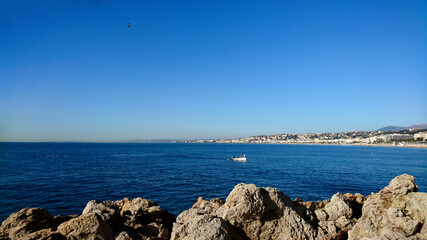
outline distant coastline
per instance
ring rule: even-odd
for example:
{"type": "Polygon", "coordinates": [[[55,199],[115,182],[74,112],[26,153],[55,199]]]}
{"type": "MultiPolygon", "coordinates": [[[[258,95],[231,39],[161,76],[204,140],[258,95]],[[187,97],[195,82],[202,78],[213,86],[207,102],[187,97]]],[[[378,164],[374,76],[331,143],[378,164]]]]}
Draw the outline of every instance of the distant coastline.
{"type": "MultiPolygon", "coordinates": [[[[248,143],[240,142],[225,142],[225,144],[268,144],[281,145],[279,144],[286,145],[313,145],[336,146],[355,146],[378,147],[383,147],[406,148],[414,148],[427,149],[427,143],[406,143],[401,145],[388,143],[378,144],[367,144],[355,143],[351,144],[343,143],[287,143],[262,142],[246,142],[248,143]]],[[[0,142],[0,144],[5,143],[28,143],[32,144],[43,143],[62,143],[67,144],[71,143],[104,144],[114,143],[112,144],[130,144],[128,143],[137,144],[161,144],[159,143],[168,144],[186,144],[190,143],[201,144],[224,144],[224,142],[207,142],[191,141],[183,140],[181,141],[172,141],[156,142],[146,141],[142,142],[128,141],[130,142],[124,141],[108,141],[98,142],[94,141],[82,142],[77,141],[57,142],[51,141],[53,142],[0,142]]]]}
{"type": "MultiPolygon", "coordinates": [[[[406,148],[414,148],[427,149],[427,143],[423,144],[424,143],[412,143],[400,145],[386,144],[356,144],[358,143],[350,144],[341,143],[343,144],[334,143],[332,144],[324,143],[269,143],[263,142],[257,143],[251,142],[253,143],[248,143],[235,142],[229,144],[268,144],[281,145],[279,144],[286,145],[314,145],[335,146],[356,146],[377,147],[385,147],[406,148]]],[[[209,143],[214,144],[218,142],[198,142],[188,141],[184,143],[198,143],[202,144],[209,143]]]]}
{"type": "MultiPolygon", "coordinates": [[[[353,131],[334,133],[284,133],[269,135],[259,135],[241,138],[219,139],[142,139],[125,140],[95,141],[31,141],[27,143],[233,143],[256,144],[279,144],[314,145],[326,145],[349,146],[365,146],[388,147],[411,148],[422,148],[427,149],[427,124],[419,124],[406,127],[401,127],[391,126],[382,128],[375,131],[353,131]],[[411,127],[423,127],[421,128],[409,128],[411,127]],[[393,130],[386,130],[388,129],[395,129],[393,130]]],[[[6,141],[0,143],[6,143],[6,141]]]]}
{"type": "Polygon", "coordinates": [[[381,131],[355,131],[336,133],[314,133],[292,134],[286,133],[270,135],[261,135],[242,138],[207,140],[202,140],[186,141],[184,142],[197,143],[236,143],[281,144],[297,144],[320,145],[344,145],[369,146],[392,147],[417,148],[427,148],[427,129],[423,128],[424,129],[405,129],[381,131]]]}

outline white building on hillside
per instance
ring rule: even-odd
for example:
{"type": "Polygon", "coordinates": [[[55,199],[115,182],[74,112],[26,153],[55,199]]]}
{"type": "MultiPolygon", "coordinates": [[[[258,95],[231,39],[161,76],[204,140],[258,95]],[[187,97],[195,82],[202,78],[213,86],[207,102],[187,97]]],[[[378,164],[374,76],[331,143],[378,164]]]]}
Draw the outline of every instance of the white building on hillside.
{"type": "Polygon", "coordinates": [[[414,137],[409,134],[388,134],[383,136],[382,135],[382,139],[386,142],[391,141],[399,141],[409,140],[414,139],[412,138],[414,137]]]}
{"type": "Polygon", "coordinates": [[[427,140],[427,132],[422,132],[414,134],[414,140],[418,140],[425,141],[427,140]]]}

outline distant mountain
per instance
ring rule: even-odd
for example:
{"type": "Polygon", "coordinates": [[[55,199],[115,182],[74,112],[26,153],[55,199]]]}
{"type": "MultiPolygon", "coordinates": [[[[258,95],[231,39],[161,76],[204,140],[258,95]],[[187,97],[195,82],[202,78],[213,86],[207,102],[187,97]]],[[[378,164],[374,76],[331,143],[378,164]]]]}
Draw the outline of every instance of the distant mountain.
{"type": "Polygon", "coordinates": [[[427,124],[414,124],[416,125],[406,126],[408,127],[394,126],[387,126],[379,129],[376,131],[394,131],[399,130],[416,129],[427,129],[427,124]]]}
{"type": "Polygon", "coordinates": [[[404,128],[405,127],[396,126],[388,126],[381,128],[375,131],[388,131],[403,130],[404,128]]]}

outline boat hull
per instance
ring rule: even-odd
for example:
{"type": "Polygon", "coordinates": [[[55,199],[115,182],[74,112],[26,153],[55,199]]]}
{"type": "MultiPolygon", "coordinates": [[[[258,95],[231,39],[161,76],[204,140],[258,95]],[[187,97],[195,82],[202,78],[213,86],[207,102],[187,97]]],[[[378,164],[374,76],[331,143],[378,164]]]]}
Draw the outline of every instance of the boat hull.
{"type": "Polygon", "coordinates": [[[233,161],[246,162],[246,157],[242,157],[238,158],[233,157],[232,159],[233,161]]]}

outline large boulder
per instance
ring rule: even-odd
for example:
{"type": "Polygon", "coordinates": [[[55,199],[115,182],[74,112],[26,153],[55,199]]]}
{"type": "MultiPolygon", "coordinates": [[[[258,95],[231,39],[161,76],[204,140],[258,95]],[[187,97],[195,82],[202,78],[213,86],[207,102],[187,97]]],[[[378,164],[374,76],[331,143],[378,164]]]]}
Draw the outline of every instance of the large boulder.
{"type": "Polygon", "coordinates": [[[339,193],[337,193],[332,196],[331,201],[327,204],[326,205],[324,210],[328,216],[328,220],[333,221],[331,220],[336,220],[343,216],[347,218],[347,219],[352,217],[353,212],[349,202],[348,201],[346,197],[339,193]]]}
{"type": "Polygon", "coordinates": [[[136,198],[130,201],[127,197],[122,200],[116,201],[109,201],[101,202],[94,200],[88,202],[82,214],[94,213],[98,214],[112,229],[112,232],[116,239],[146,239],[150,238],[157,239],[169,239],[175,217],[166,211],[161,209],[154,201],[142,198],[136,198]]]}
{"type": "Polygon", "coordinates": [[[378,193],[370,195],[365,202],[362,209],[362,216],[355,225],[349,232],[349,239],[369,239],[373,238],[380,239],[427,239],[427,193],[416,192],[418,189],[414,182],[414,177],[404,174],[393,179],[390,184],[378,193]]]}
{"type": "Polygon", "coordinates": [[[112,234],[111,227],[105,223],[101,216],[96,213],[87,213],[63,223],[58,226],[57,232],[67,237],[67,239],[76,239],[99,240],[106,240],[113,239],[112,234]]]}
{"type": "Polygon", "coordinates": [[[210,240],[237,240],[242,239],[236,230],[227,222],[221,218],[209,214],[197,208],[192,208],[180,214],[177,218],[176,224],[174,222],[171,240],[195,240],[199,239],[210,240]]]}
{"type": "Polygon", "coordinates": [[[410,192],[416,192],[418,191],[418,187],[415,183],[415,178],[412,176],[407,174],[403,174],[401,175],[396,177],[392,180],[390,181],[389,185],[381,191],[385,193],[390,192],[394,195],[404,195],[410,192]]]}
{"type": "Polygon", "coordinates": [[[120,216],[120,212],[119,208],[116,203],[112,201],[100,202],[96,200],[92,200],[87,203],[87,204],[82,213],[83,214],[92,213],[96,213],[108,224],[112,227],[116,225],[119,220],[120,216]]]}
{"type": "Polygon", "coordinates": [[[24,237],[29,234],[46,228],[53,228],[53,219],[49,212],[45,209],[41,208],[24,208],[17,212],[12,214],[5,220],[3,222],[0,228],[0,238],[19,239],[24,237]]]}
{"type": "Polygon", "coordinates": [[[239,234],[238,230],[226,221],[216,216],[216,211],[225,203],[218,198],[214,199],[208,201],[201,197],[198,200],[189,210],[183,212],[177,217],[176,221],[173,225],[172,238],[174,240],[184,240],[207,239],[222,239],[220,240],[234,239],[238,240],[243,238],[239,234]]]}
{"type": "Polygon", "coordinates": [[[177,218],[177,222],[174,226],[172,235],[174,239],[184,239],[185,233],[194,232],[198,227],[201,229],[211,229],[208,239],[215,239],[212,237],[219,237],[222,239],[254,239],[315,239],[316,235],[316,231],[304,218],[297,206],[286,196],[281,192],[273,188],[260,188],[252,184],[241,184],[236,185],[223,204],[221,200],[215,200],[207,201],[200,198],[193,208],[183,213],[177,218]]]}
{"type": "Polygon", "coordinates": [[[357,219],[361,214],[361,210],[365,197],[358,193],[354,194],[347,193],[343,195],[339,193],[332,196],[331,200],[326,200],[315,202],[304,202],[300,199],[296,199],[294,203],[307,208],[308,212],[314,212],[314,220],[306,218],[310,222],[312,226],[317,228],[317,239],[342,239],[346,237],[349,229],[356,223],[357,219]]]}
{"type": "MultiPolygon", "coordinates": [[[[151,200],[140,198],[136,198],[132,200],[126,198],[122,200],[116,201],[120,214],[120,219],[122,227],[121,230],[128,232],[131,236],[145,238],[169,239],[172,229],[173,222],[175,222],[175,216],[167,211],[160,208],[157,203],[151,200]]],[[[122,233],[121,238],[126,234],[122,233]]]]}
{"type": "Polygon", "coordinates": [[[224,203],[221,199],[217,198],[209,200],[209,201],[201,197],[199,197],[197,202],[192,206],[192,208],[196,208],[200,212],[208,214],[215,215],[216,211],[222,206],[224,205],[224,203]]]}

